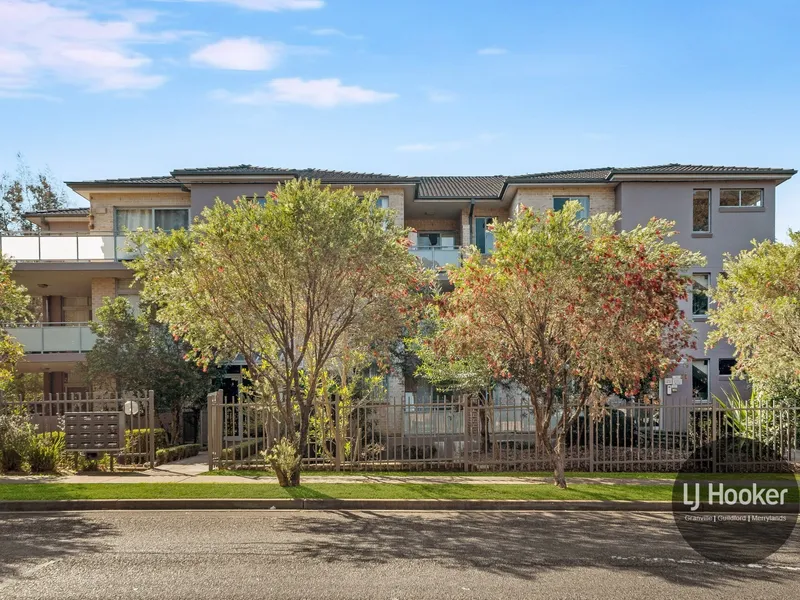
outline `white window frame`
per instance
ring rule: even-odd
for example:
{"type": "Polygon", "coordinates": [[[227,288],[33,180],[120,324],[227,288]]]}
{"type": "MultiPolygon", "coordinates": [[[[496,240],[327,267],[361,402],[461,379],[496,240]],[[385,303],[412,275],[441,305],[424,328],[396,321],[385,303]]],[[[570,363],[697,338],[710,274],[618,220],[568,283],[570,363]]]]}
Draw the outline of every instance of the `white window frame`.
{"type": "Polygon", "coordinates": [[[114,207],[114,219],[113,226],[115,234],[119,235],[125,233],[117,229],[117,214],[119,211],[132,210],[151,210],[151,217],[153,225],[152,230],[155,230],[155,212],[162,210],[170,210],[174,211],[181,210],[186,211],[187,217],[187,226],[191,225],[191,209],[187,207],[176,206],[172,207],[168,206],[145,207],[127,206],[122,206],[118,207],[114,207]]]}
{"type": "Polygon", "coordinates": [[[720,188],[720,209],[725,210],[742,210],[763,209],[765,205],[764,194],[764,188],[720,188]],[[760,195],[760,200],[758,204],[754,205],[742,205],[742,192],[746,191],[757,191],[760,195]],[[723,192],[738,192],[738,205],[722,205],[722,196],[723,192]]]}

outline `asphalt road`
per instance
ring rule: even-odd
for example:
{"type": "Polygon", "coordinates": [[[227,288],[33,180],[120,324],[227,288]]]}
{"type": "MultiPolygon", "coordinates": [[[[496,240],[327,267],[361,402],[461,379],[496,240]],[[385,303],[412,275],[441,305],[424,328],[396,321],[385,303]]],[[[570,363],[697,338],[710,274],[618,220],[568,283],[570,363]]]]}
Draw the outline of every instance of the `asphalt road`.
{"type": "Polygon", "coordinates": [[[684,544],[668,514],[491,512],[398,512],[114,511],[108,512],[45,514],[0,514],[0,598],[17,599],[235,599],[352,598],[357,599],[546,598],[656,599],[661,598],[800,598],[800,527],[786,546],[762,565],[733,567],[706,562],[684,544]]]}

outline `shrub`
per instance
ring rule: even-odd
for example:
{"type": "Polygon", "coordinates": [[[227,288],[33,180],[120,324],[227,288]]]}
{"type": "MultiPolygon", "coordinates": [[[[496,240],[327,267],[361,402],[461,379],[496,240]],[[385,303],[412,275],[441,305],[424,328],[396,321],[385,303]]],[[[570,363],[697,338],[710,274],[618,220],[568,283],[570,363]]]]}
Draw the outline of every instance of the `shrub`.
{"type": "Polygon", "coordinates": [[[407,446],[403,445],[401,450],[403,459],[415,460],[436,458],[437,454],[437,448],[434,446],[425,445],[411,446],[407,446]]]}
{"type": "MultiPolygon", "coordinates": [[[[125,435],[125,449],[126,453],[138,453],[145,454],[149,452],[150,428],[126,430],[125,435]]],[[[153,432],[156,450],[162,449],[168,447],[166,430],[157,427],[153,432]]]]}
{"type": "Polygon", "coordinates": [[[259,454],[258,448],[259,440],[251,440],[249,441],[241,442],[230,447],[223,449],[221,453],[221,460],[241,460],[248,457],[253,458],[258,458],[259,454]]]}
{"type": "Polygon", "coordinates": [[[1,413],[0,418],[0,471],[21,471],[36,434],[34,426],[23,413],[1,413]]]}
{"type": "Polygon", "coordinates": [[[590,436],[588,427],[594,427],[594,441],[595,445],[626,447],[638,447],[638,426],[634,418],[628,415],[623,411],[612,408],[599,418],[587,421],[584,414],[580,414],[572,424],[570,430],[566,431],[565,442],[566,447],[577,446],[586,446],[589,442],[590,436]]]}
{"type": "Polygon", "coordinates": [[[167,448],[163,448],[156,451],[156,464],[159,465],[195,456],[199,454],[201,447],[199,444],[186,444],[167,448]]]}
{"type": "Polygon", "coordinates": [[[28,460],[30,471],[34,473],[52,472],[57,471],[63,456],[65,445],[65,436],[64,432],[58,431],[47,433],[35,435],[29,449],[28,460]]]}
{"type": "Polygon", "coordinates": [[[269,451],[263,451],[262,454],[275,472],[280,486],[287,487],[292,483],[291,478],[300,465],[301,457],[298,455],[295,443],[291,438],[283,437],[273,445],[269,451]]]}

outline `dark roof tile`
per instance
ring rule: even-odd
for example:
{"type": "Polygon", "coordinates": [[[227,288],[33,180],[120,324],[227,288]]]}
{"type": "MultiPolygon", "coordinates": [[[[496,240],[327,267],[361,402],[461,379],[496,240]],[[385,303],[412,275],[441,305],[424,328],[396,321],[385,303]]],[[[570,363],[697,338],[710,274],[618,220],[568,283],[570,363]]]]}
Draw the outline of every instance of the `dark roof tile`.
{"type": "Polygon", "coordinates": [[[124,178],[116,179],[94,180],[71,182],[65,184],[71,187],[75,186],[79,187],[84,186],[101,186],[105,185],[112,186],[119,185],[126,186],[130,185],[137,186],[178,186],[182,185],[178,180],[171,176],[152,176],[148,177],[124,178]]]}
{"type": "Polygon", "coordinates": [[[236,175],[281,176],[315,179],[319,179],[325,182],[360,183],[383,182],[402,182],[415,183],[418,178],[384,174],[314,169],[310,168],[302,169],[294,169],[263,167],[243,164],[234,166],[218,167],[210,167],[191,169],[181,169],[172,171],[172,175],[178,177],[196,175],[208,175],[215,176],[236,175]]]}
{"type": "Polygon", "coordinates": [[[506,180],[506,176],[433,176],[420,178],[419,198],[499,198],[506,180]]]}
{"type": "Polygon", "coordinates": [[[89,207],[80,207],[78,208],[68,208],[39,211],[32,211],[25,213],[25,217],[42,217],[75,216],[88,216],[89,212],[89,207]]]}

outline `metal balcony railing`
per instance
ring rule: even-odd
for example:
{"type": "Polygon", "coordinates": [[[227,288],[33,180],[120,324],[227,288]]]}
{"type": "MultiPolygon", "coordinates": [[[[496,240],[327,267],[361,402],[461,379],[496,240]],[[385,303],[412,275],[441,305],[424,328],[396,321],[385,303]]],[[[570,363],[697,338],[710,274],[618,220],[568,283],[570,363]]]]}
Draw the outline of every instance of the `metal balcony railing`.
{"type": "Polygon", "coordinates": [[[64,322],[60,323],[8,324],[1,326],[8,334],[17,339],[22,345],[26,354],[66,353],[64,352],[79,353],[87,352],[92,349],[96,341],[96,336],[90,329],[87,323],[64,322]]]}
{"type": "Polygon", "coordinates": [[[110,232],[78,233],[37,232],[35,233],[5,233],[0,236],[0,254],[14,262],[55,262],[78,261],[84,262],[125,260],[134,258],[135,254],[125,251],[126,235],[110,232]]]}

